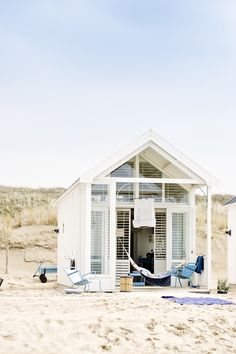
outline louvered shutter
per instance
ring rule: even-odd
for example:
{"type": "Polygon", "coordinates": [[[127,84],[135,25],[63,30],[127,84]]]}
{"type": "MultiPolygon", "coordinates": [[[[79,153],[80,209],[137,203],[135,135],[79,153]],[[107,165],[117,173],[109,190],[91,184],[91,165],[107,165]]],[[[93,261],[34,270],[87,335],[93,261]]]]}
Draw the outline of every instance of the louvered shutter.
{"type": "Polygon", "coordinates": [[[156,209],[155,216],[156,220],[155,233],[154,247],[155,247],[154,268],[155,273],[167,271],[166,270],[166,264],[167,260],[166,260],[167,232],[166,227],[167,229],[167,221],[166,210],[164,210],[156,209]]]}
{"type": "Polygon", "coordinates": [[[96,271],[96,273],[100,274],[103,272],[104,262],[104,235],[105,215],[104,211],[100,210],[92,210],[91,217],[92,217],[91,230],[91,269],[92,271],[96,271]]]}
{"type": "Polygon", "coordinates": [[[155,216],[156,214],[156,218],[155,237],[155,259],[158,260],[165,260],[166,258],[166,211],[156,211],[155,216]]]}
{"type": "Polygon", "coordinates": [[[123,247],[123,245],[129,254],[130,250],[130,229],[131,215],[130,210],[118,210],[117,213],[117,259],[116,268],[117,282],[119,281],[119,277],[123,275],[127,275],[129,273],[130,269],[130,263],[123,247]]]}
{"type": "Polygon", "coordinates": [[[187,258],[187,245],[188,223],[188,217],[187,219],[188,214],[184,212],[176,212],[172,213],[172,261],[173,265],[180,263],[187,258]]]}

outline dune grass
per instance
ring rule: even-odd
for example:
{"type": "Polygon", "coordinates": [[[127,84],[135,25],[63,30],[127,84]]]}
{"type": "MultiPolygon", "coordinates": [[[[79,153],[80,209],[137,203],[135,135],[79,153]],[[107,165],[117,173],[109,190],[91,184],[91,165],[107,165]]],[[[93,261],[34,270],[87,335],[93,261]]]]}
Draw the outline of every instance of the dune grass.
{"type": "MultiPolygon", "coordinates": [[[[64,192],[64,188],[41,188],[37,189],[0,186],[0,223],[1,229],[18,228],[23,226],[36,225],[57,225],[57,219],[56,210],[52,203],[64,192]]],[[[223,207],[223,204],[233,196],[230,195],[213,195],[212,218],[213,233],[222,232],[227,228],[227,218],[226,211],[223,207]]],[[[206,237],[206,197],[197,195],[196,198],[196,216],[197,234],[206,237]]]]}
{"type": "Polygon", "coordinates": [[[44,188],[35,189],[29,188],[21,188],[0,186],[0,223],[9,224],[14,228],[24,226],[37,224],[40,225],[56,225],[57,223],[56,210],[52,203],[64,192],[64,188],[52,188],[48,189],[44,188]]]}

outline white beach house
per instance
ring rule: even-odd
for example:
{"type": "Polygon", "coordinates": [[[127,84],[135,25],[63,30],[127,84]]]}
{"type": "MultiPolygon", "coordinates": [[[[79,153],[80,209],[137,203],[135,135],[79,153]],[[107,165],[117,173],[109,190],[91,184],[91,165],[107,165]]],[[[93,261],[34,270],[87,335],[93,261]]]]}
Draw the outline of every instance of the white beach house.
{"type": "Polygon", "coordinates": [[[236,197],[234,197],[225,204],[225,206],[228,210],[228,229],[227,234],[228,232],[227,253],[227,278],[229,283],[232,284],[236,284],[236,197]]]}
{"type": "Polygon", "coordinates": [[[215,178],[151,130],[134,141],[111,157],[80,177],[57,201],[58,213],[58,282],[62,284],[69,284],[62,267],[74,265],[84,273],[94,270],[101,279],[103,288],[114,288],[117,278],[130,272],[130,264],[123,247],[129,252],[136,263],[140,263],[155,272],[164,272],[183,260],[196,261],[195,192],[199,187],[207,187],[207,246],[205,262],[205,272],[206,286],[211,287],[211,185],[217,182],[215,178]],[[135,202],[150,198],[153,206],[154,224],[139,220],[138,227],[134,224],[135,202]],[[153,265],[148,264],[147,254],[152,250],[153,265]]]}

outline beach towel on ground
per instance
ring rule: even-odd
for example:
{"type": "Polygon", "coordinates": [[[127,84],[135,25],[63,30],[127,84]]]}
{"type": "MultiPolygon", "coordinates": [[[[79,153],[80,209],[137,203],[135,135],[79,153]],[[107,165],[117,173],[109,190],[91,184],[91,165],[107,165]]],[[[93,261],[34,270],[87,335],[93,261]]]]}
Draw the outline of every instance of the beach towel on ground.
{"type": "Polygon", "coordinates": [[[166,299],[180,304],[183,305],[183,304],[190,305],[194,304],[197,305],[234,305],[236,304],[229,300],[219,299],[220,298],[201,297],[185,297],[179,298],[181,297],[167,296],[162,296],[163,299],[166,299]]]}

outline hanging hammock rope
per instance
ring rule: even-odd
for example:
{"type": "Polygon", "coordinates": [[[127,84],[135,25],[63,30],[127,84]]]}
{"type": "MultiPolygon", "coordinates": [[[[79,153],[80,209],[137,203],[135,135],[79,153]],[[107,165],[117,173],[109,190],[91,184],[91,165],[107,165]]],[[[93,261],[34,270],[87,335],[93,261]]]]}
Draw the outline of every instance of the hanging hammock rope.
{"type": "Polygon", "coordinates": [[[144,277],[146,282],[151,285],[160,286],[170,286],[171,278],[171,274],[173,274],[173,270],[168,271],[164,273],[154,274],[153,274],[148,270],[142,267],[140,267],[136,264],[127,251],[122,242],[120,238],[118,236],[118,241],[119,241],[128,257],[129,260],[134,269],[135,269],[144,277]]]}

